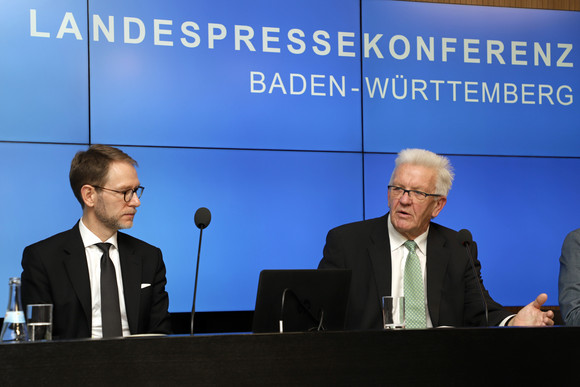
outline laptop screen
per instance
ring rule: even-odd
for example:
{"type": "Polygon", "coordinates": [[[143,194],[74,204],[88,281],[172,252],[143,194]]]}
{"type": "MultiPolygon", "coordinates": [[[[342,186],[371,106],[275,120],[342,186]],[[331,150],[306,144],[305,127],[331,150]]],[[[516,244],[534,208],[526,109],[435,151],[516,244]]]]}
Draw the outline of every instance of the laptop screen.
{"type": "Polygon", "coordinates": [[[260,274],[253,323],[253,332],[257,333],[274,332],[299,332],[321,330],[344,330],[347,304],[350,286],[351,270],[332,269],[330,270],[263,270],[260,274]]]}

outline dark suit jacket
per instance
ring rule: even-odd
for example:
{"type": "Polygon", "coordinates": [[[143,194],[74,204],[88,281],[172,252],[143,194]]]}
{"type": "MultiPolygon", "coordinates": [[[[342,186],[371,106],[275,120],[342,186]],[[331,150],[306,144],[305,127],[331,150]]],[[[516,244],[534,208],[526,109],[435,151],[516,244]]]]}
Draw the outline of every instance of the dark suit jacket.
{"type": "MultiPolygon", "coordinates": [[[[329,231],[324,249],[324,256],[319,265],[319,269],[345,268],[352,270],[352,276],[349,303],[347,314],[347,329],[378,329],[382,328],[381,297],[391,294],[391,260],[387,221],[388,214],[382,217],[343,225],[329,231]]],[[[485,326],[485,311],[477,283],[480,279],[480,264],[477,258],[476,243],[472,243],[472,254],[475,260],[479,279],[474,276],[465,248],[458,240],[458,232],[431,222],[427,242],[427,253],[426,270],[428,307],[433,326],[485,326]]],[[[488,304],[490,325],[497,325],[510,314],[491,298],[484,287],[484,293],[488,304]]]]}
{"type": "MultiPolygon", "coordinates": [[[[53,337],[59,339],[86,338],[91,337],[92,311],[91,296],[88,267],[85,251],[78,224],[72,229],[26,247],[23,253],[22,266],[22,300],[24,305],[38,303],[53,303],[53,337]]],[[[171,333],[171,329],[168,308],[169,301],[166,288],[165,266],[159,249],[133,237],[119,232],[118,243],[127,316],[131,334],[156,333],[171,333]],[[152,284],[142,289],[140,284],[152,284]]]]}

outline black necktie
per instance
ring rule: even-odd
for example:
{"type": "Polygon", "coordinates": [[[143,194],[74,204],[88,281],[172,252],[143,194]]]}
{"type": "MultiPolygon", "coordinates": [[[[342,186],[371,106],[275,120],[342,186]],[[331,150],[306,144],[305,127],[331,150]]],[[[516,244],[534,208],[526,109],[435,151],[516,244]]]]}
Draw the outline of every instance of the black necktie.
{"type": "Polygon", "coordinates": [[[110,243],[97,243],[96,246],[103,251],[103,255],[101,259],[101,303],[102,331],[103,337],[117,337],[122,336],[122,329],[120,312],[119,297],[115,268],[112,261],[109,256],[110,243]]]}

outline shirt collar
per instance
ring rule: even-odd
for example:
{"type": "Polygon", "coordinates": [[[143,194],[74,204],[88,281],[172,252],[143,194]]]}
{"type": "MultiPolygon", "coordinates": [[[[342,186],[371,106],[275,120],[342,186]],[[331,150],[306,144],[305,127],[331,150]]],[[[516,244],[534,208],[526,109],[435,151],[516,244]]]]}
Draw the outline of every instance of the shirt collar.
{"type": "MultiPolygon", "coordinates": [[[[392,224],[390,213],[387,220],[388,224],[389,239],[391,250],[391,252],[401,247],[408,240],[396,230],[392,224]]],[[[426,255],[427,239],[428,234],[430,225],[427,230],[416,238],[414,240],[418,247],[419,251],[426,255]]]]}
{"type": "MultiPolygon", "coordinates": [[[[98,237],[83,224],[82,217],[79,222],[79,229],[83,243],[85,248],[102,242],[99,237],[98,237]]],[[[114,248],[118,248],[117,239],[117,233],[116,233],[104,242],[110,243],[116,247],[114,248]]]]}

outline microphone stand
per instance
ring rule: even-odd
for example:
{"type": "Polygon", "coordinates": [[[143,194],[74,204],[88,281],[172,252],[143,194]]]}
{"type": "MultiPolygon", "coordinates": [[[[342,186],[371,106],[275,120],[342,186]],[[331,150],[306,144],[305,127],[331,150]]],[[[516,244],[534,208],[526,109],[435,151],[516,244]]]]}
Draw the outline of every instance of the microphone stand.
{"type": "Polygon", "coordinates": [[[200,257],[201,245],[202,241],[203,227],[200,227],[200,234],[198,250],[196,267],[196,271],[194,287],[193,301],[191,314],[191,318],[190,335],[192,335],[193,337],[194,331],[194,318],[195,312],[196,294],[198,278],[199,267],[200,257]]]}
{"type": "Polygon", "coordinates": [[[471,233],[467,230],[461,230],[463,233],[460,235],[464,236],[462,243],[466,250],[476,282],[477,282],[478,288],[481,298],[485,313],[485,317],[486,327],[489,327],[488,305],[487,304],[483,290],[480,277],[475,267],[474,259],[471,253],[470,248],[472,238],[471,237],[471,233]]]}

